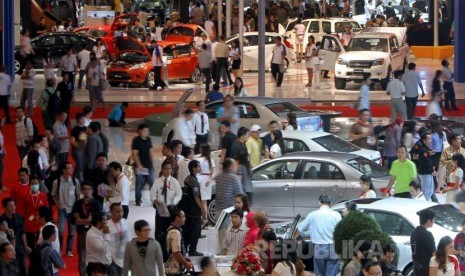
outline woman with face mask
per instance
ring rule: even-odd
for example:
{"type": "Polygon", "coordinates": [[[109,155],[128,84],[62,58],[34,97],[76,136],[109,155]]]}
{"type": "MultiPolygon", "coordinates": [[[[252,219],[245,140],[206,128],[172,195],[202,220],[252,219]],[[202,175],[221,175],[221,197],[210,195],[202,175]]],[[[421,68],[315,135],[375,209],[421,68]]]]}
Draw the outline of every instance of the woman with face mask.
{"type": "Polygon", "coordinates": [[[31,190],[30,191],[25,202],[25,209],[24,224],[27,242],[26,253],[29,254],[36,244],[40,228],[40,226],[37,220],[38,209],[42,206],[48,206],[48,201],[46,193],[40,192],[40,188],[39,179],[35,178],[31,178],[29,182],[31,190]]]}

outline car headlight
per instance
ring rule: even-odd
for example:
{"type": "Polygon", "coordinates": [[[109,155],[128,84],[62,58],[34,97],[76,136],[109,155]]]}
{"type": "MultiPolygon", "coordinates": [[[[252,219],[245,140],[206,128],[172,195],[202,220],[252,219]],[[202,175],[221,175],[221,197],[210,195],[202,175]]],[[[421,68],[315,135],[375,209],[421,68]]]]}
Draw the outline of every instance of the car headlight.
{"type": "Polygon", "coordinates": [[[338,64],[342,65],[346,65],[347,67],[348,63],[346,60],[345,60],[341,58],[338,58],[337,63],[338,64]]]}
{"type": "Polygon", "coordinates": [[[382,59],[377,59],[371,64],[374,66],[384,65],[385,61],[385,59],[384,59],[380,58],[382,59]]]}
{"type": "Polygon", "coordinates": [[[140,64],[136,64],[130,67],[130,70],[134,70],[143,68],[145,67],[145,63],[138,63],[140,64]]]}

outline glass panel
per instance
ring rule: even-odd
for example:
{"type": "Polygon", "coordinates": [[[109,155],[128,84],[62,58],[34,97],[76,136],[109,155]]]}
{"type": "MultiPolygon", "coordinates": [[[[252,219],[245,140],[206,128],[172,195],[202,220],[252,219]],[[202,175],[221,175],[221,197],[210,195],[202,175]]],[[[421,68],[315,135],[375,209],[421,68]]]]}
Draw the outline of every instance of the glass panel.
{"type": "Polygon", "coordinates": [[[303,174],[301,179],[324,180],[337,179],[344,179],[343,173],[335,165],[327,163],[321,162],[311,161],[307,161],[304,168],[303,174]]]}
{"type": "Polygon", "coordinates": [[[389,175],[389,171],[385,168],[370,160],[363,157],[358,157],[347,161],[347,165],[348,164],[363,174],[365,174],[375,178],[383,177],[389,175]]]}
{"type": "Polygon", "coordinates": [[[309,27],[308,29],[308,33],[319,33],[319,21],[314,21],[312,22],[311,22],[309,27]]]}
{"type": "Polygon", "coordinates": [[[438,205],[427,208],[435,213],[434,223],[440,226],[445,228],[451,231],[458,232],[462,231],[462,224],[465,220],[465,215],[455,208],[447,205],[438,205]]]}
{"type": "Polygon", "coordinates": [[[236,105],[239,109],[240,113],[240,118],[246,118],[251,119],[260,118],[260,116],[255,106],[251,104],[243,103],[239,102],[235,102],[235,107],[236,105]]]}
{"type": "Polygon", "coordinates": [[[409,223],[402,217],[398,215],[390,213],[381,212],[373,211],[368,211],[373,214],[374,219],[378,222],[383,232],[391,236],[397,236],[401,235],[406,236],[410,236],[413,230],[414,230],[413,226],[409,223]]]}
{"type": "Polygon", "coordinates": [[[284,142],[285,150],[286,153],[298,152],[305,151],[309,151],[309,149],[306,144],[302,141],[294,139],[288,139],[284,138],[284,142]]]}
{"type": "Polygon", "coordinates": [[[315,142],[329,151],[344,152],[349,153],[347,152],[352,152],[360,150],[360,148],[353,144],[341,138],[334,135],[325,135],[327,136],[318,137],[313,139],[314,143],[315,142]]]}
{"type": "Polygon", "coordinates": [[[252,176],[252,180],[258,180],[262,181],[267,180],[293,179],[298,165],[298,161],[278,161],[274,162],[271,162],[268,164],[255,171],[252,176]]]}

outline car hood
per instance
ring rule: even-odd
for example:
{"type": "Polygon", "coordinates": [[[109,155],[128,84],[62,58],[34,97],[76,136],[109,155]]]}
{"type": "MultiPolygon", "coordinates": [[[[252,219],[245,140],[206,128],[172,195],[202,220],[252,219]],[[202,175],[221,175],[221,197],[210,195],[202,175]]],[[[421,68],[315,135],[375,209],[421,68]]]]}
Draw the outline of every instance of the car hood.
{"type": "Polygon", "coordinates": [[[148,57],[152,57],[151,56],[146,46],[140,42],[136,39],[129,37],[125,36],[127,37],[116,37],[115,40],[115,55],[118,57],[122,54],[126,52],[135,52],[147,55],[148,57]]]}
{"type": "Polygon", "coordinates": [[[379,152],[379,151],[365,149],[361,149],[359,150],[351,153],[361,156],[362,156],[366,158],[375,162],[378,162],[381,157],[381,155],[379,152]]]}
{"type": "Polygon", "coordinates": [[[339,58],[344,59],[347,61],[361,60],[372,61],[373,61],[380,58],[388,58],[388,53],[376,51],[349,51],[351,52],[347,52],[340,55],[339,58]]]}

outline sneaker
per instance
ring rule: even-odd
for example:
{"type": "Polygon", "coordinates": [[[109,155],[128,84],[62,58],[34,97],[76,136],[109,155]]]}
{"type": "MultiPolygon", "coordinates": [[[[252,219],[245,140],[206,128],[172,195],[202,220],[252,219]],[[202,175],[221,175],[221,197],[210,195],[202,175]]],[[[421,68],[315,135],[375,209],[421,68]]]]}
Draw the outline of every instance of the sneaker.
{"type": "Polygon", "coordinates": [[[67,253],[67,257],[74,257],[74,256],[71,251],[68,251],[67,253]]]}
{"type": "Polygon", "coordinates": [[[141,202],[139,200],[137,203],[136,201],[136,206],[141,206],[141,202]]]}
{"type": "Polygon", "coordinates": [[[204,256],[204,254],[197,251],[190,253],[189,254],[190,257],[200,256],[204,256]]]}

